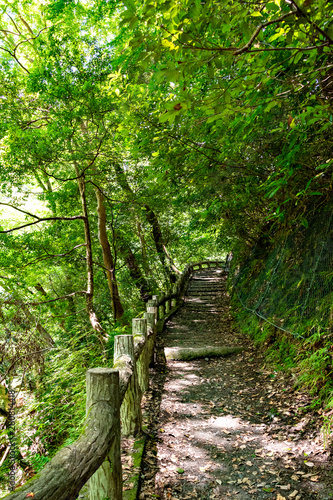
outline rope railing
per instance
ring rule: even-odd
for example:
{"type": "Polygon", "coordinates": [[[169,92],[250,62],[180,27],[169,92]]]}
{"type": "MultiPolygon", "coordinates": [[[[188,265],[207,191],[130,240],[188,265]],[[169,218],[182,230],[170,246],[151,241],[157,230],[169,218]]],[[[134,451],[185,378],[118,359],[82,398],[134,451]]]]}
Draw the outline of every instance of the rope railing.
{"type": "Polygon", "coordinates": [[[77,498],[82,488],[89,479],[90,500],[123,500],[123,485],[121,459],[121,437],[139,436],[142,431],[141,399],[143,394],[149,387],[149,366],[153,362],[157,332],[161,332],[165,322],[180,306],[190,277],[194,270],[226,265],[224,261],[205,261],[187,265],[170,292],[154,295],[152,300],[148,301],[142,318],[133,318],[131,335],[119,335],[114,338],[114,363],[112,368],[96,368],[88,369],[86,375],[86,418],[83,432],[73,444],[63,447],[43,469],[27,483],[4,498],[11,500],[23,500],[30,496],[36,500],[72,500],[77,498]]]}

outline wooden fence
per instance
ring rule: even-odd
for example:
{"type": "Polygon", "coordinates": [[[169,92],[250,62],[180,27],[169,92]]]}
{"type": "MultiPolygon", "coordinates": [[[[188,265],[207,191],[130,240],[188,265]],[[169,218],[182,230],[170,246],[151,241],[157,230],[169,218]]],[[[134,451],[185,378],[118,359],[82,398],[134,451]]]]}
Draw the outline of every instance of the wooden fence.
{"type": "Polygon", "coordinates": [[[141,432],[141,397],[149,385],[149,365],[154,355],[156,335],[157,330],[162,330],[165,321],[179,306],[191,275],[194,270],[226,265],[221,261],[206,261],[187,265],[170,293],[153,296],[153,300],[147,301],[147,309],[142,318],[133,319],[132,335],[117,335],[114,340],[114,363],[112,368],[95,368],[87,370],[86,379],[87,384],[86,409],[86,418],[82,434],[72,445],[63,447],[44,468],[26,484],[4,498],[11,500],[23,500],[29,497],[35,500],[72,500],[77,498],[82,487],[89,480],[90,500],[122,500],[122,473],[120,445],[122,436],[138,436],[141,432]]]}

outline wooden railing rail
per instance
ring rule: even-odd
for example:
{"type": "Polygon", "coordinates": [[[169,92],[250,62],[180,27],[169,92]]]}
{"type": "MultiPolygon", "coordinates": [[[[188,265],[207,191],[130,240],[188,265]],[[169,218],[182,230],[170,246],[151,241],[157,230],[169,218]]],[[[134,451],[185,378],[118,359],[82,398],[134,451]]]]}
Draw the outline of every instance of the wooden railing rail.
{"type": "Polygon", "coordinates": [[[138,436],[142,431],[141,399],[143,393],[149,388],[149,366],[153,360],[157,330],[161,331],[166,320],[179,306],[193,270],[226,265],[224,261],[204,261],[186,266],[172,290],[165,294],[155,295],[147,303],[147,310],[142,318],[133,318],[132,335],[119,335],[115,337],[114,350],[114,363],[112,368],[93,368],[88,370],[86,376],[87,389],[86,408],[86,417],[83,434],[71,445],[63,447],[40,473],[14,492],[4,498],[10,500],[23,500],[30,497],[36,500],[72,500],[77,498],[82,487],[89,479],[90,500],[123,500],[121,456],[120,447],[121,436],[138,436]]]}

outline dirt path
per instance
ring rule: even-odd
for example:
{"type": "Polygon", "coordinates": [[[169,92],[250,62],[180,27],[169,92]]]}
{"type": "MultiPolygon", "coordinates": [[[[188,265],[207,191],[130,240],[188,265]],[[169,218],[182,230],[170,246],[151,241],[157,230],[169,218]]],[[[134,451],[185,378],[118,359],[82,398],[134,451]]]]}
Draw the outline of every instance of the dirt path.
{"type": "Polygon", "coordinates": [[[249,340],[235,331],[229,312],[229,301],[225,287],[225,276],[221,270],[206,270],[195,273],[188,290],[185,304],[168,323],[160,346],[201,346],[206,344],[231,346],[242,345],[246,348],[243,353],[226,357],[186,361],[169,361],[166,365],[161,355],[156,369],[152,376],[152,386],[146,397],[146,407],[149,438],[145,454],[139,499],[230,499],[289,499],[304,500],[333,498],[333,478],[329,450],[324,450],[318,427],[318,414],[303,412],[310,401],[306,395],[294,391],[291,380],[279,373],[269,372],[263,369],[264,361],[249,340]]]}

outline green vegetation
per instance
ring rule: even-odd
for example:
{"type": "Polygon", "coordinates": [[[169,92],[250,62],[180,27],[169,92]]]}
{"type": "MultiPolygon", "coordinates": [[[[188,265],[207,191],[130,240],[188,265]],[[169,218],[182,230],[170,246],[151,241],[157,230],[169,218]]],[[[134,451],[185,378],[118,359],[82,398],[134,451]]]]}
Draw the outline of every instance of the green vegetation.
{"type": "MultiPolygon", "coordinates": [[[[0,191],[0,375],[3,385],[11,383],[21,391],[18,450],[21,468],[40,469],[59,447],[76,439],[84,416],[84,374],[88,367],[110,365],[114,335],[129,331],[130,319],[142,311],[145,300],[160,289],[171,286],[186,263],[233,253],[232,276],[238,276],[233,302],[236,309],[242,300],[247,309],[238,308],[239,324],[267,351],[270,359],[282,368],[295,370],[301,383],[324,403],[332,406],[332,243],[331,239],[332,187],[333,4],[327,0],[273,0],[268,2],[231,0],[170,0],[77,1],[0,0],[0,191]],[[270,324],[252,315],[257,308],[270,324]]],[[[1,430],[0,453],[7,449],[6,432],[1,430]]],[[[1,425],[4,430],[6,411],[5,397],[1,408],[1,425]]]]}

